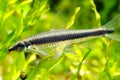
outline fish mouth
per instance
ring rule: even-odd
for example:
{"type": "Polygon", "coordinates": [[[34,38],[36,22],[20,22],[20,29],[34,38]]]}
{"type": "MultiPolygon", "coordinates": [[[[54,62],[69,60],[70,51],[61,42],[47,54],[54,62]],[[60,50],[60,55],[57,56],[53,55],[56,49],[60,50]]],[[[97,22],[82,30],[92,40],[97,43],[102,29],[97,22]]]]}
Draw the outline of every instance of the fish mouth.
{"type": "Polygon", "coordinates": [[[8,51],[9,52],[13,51],[13,49],[11,48],[9,48],[8,51]]]}
{"type": "Polygon", "coordinates": [[[8,52],[15,51],[17,49],[16,46],[14,46],[10,48],[9,47],[8,52]]]}

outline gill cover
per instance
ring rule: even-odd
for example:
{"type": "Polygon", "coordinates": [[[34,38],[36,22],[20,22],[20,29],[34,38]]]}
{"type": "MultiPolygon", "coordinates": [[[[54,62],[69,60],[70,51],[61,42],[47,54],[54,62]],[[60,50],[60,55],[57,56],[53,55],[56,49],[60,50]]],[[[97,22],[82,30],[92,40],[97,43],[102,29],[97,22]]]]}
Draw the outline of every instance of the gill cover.
{"type": "Polygon", "coordinates": [[[120,41],[120,15],[118,15],[106,24],[101,27],[105,28],[107,30],[114,30],[114,33],[110,34],[108,34],[105,36],[113,40],[120,41]]]}

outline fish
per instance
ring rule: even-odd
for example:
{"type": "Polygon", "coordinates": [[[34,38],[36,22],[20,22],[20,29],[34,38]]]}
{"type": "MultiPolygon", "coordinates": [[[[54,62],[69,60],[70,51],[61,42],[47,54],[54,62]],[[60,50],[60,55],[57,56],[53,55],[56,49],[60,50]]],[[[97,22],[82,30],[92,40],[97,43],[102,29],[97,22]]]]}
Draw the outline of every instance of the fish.
{"type": "Polygon", "coordinates": [[[99,28],[92,29],[76,30],[53,30],[45,32],[40,33],[27,38],[17,42],[17,43],[8,49],[9,52],[14,51],[27,51],[27,49],[34,48],[35,48],[34,46],[44,47],[46,46],[50,47],[48,46],[57,46],[61,44],[65,44],[69,45],[71,44],[84,42],[91,39],[96,38],[100,36],[107,37],[112,38],[110,39],[120,40],[120,39],[116,39],[117,38],[115,35],[115,38],[113,37],[114,33],[116,35],[115,32],[116,34],[117,32],[119,37],[119,33],[118,28],[120,27],[120,15],[118,15],[118,16],[114,18],[106,24],[99,28]],[[118,27],[115,27],[116,26],[118,27]]]}

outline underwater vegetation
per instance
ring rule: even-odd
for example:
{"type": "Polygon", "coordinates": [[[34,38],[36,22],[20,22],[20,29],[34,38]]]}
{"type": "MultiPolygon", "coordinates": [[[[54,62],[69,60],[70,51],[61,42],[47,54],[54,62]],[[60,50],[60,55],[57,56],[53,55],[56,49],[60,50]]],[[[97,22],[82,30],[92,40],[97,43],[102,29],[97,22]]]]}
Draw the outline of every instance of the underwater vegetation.
{"type": "Polygon", "coordinates": [[[120,0],[110,0],[112,1],[107,0],[103,1],[97,0],[74,0],[74,2],[71,0],[5,0],[1,0],[0,3],[0,43],[0,80],[119,80],[120,78],[120,48],[119,50],[120,44],[120,0]],[[93,34],[95,38],[91,39],[93,36],[93,34]],[[13,46],[17,44],[16,48],[13,46]],[[49,42],[51,44],[45,44],[49,42]],[[85,39],[90,37],[90,39],[85,39]],[[21,43],[18,45],[19,41],[21,43]],[[84,40],[80,40],[84,38],[84,40]]]}

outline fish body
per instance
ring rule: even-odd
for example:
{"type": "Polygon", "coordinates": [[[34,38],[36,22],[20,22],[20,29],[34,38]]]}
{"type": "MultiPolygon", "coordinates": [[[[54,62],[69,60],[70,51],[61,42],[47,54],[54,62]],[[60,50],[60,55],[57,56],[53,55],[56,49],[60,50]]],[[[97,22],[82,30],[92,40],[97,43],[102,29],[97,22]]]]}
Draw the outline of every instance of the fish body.
{"type": "Polygon", "coordinates": [[[118,15],[106,24],[101,27],[102,28],[93,29],[77,30],[56,30],[45,32],[29,37],[26,39],[20,41],[16,43],[16,44],[9,48],[9,52],[17,50],[27,50],[27,49],[32,47],[33,46],[55,46],[53,45],[58,46],[60,44],[71,44],[83,42],[88,40],[94,38],[101,36],[104,36],[117,41],[120,41],[120,15],[118,15]]]}
{"type": "Polygon", "coordinates": [[[114,30],[107,30],[103,28],[97,28],[99,29],[95,29],[79,30],[57,30],[45,32],[32,36],[24,40],[20,41],[14,45],[14,46],[9,49],[9,53],[11,51],[17,50],[21,50],[25,48],[29,48],[31,46],[47,46],[45,45],[49,46],[53,46],[56,45],[56,46],[60,43],[64,44],[65,41],[67,44],[70,44],[83,42],[89,39],[95,38],[99,36],[105,36],[106,34],[110,34],[114,32],[114,30]]]}

